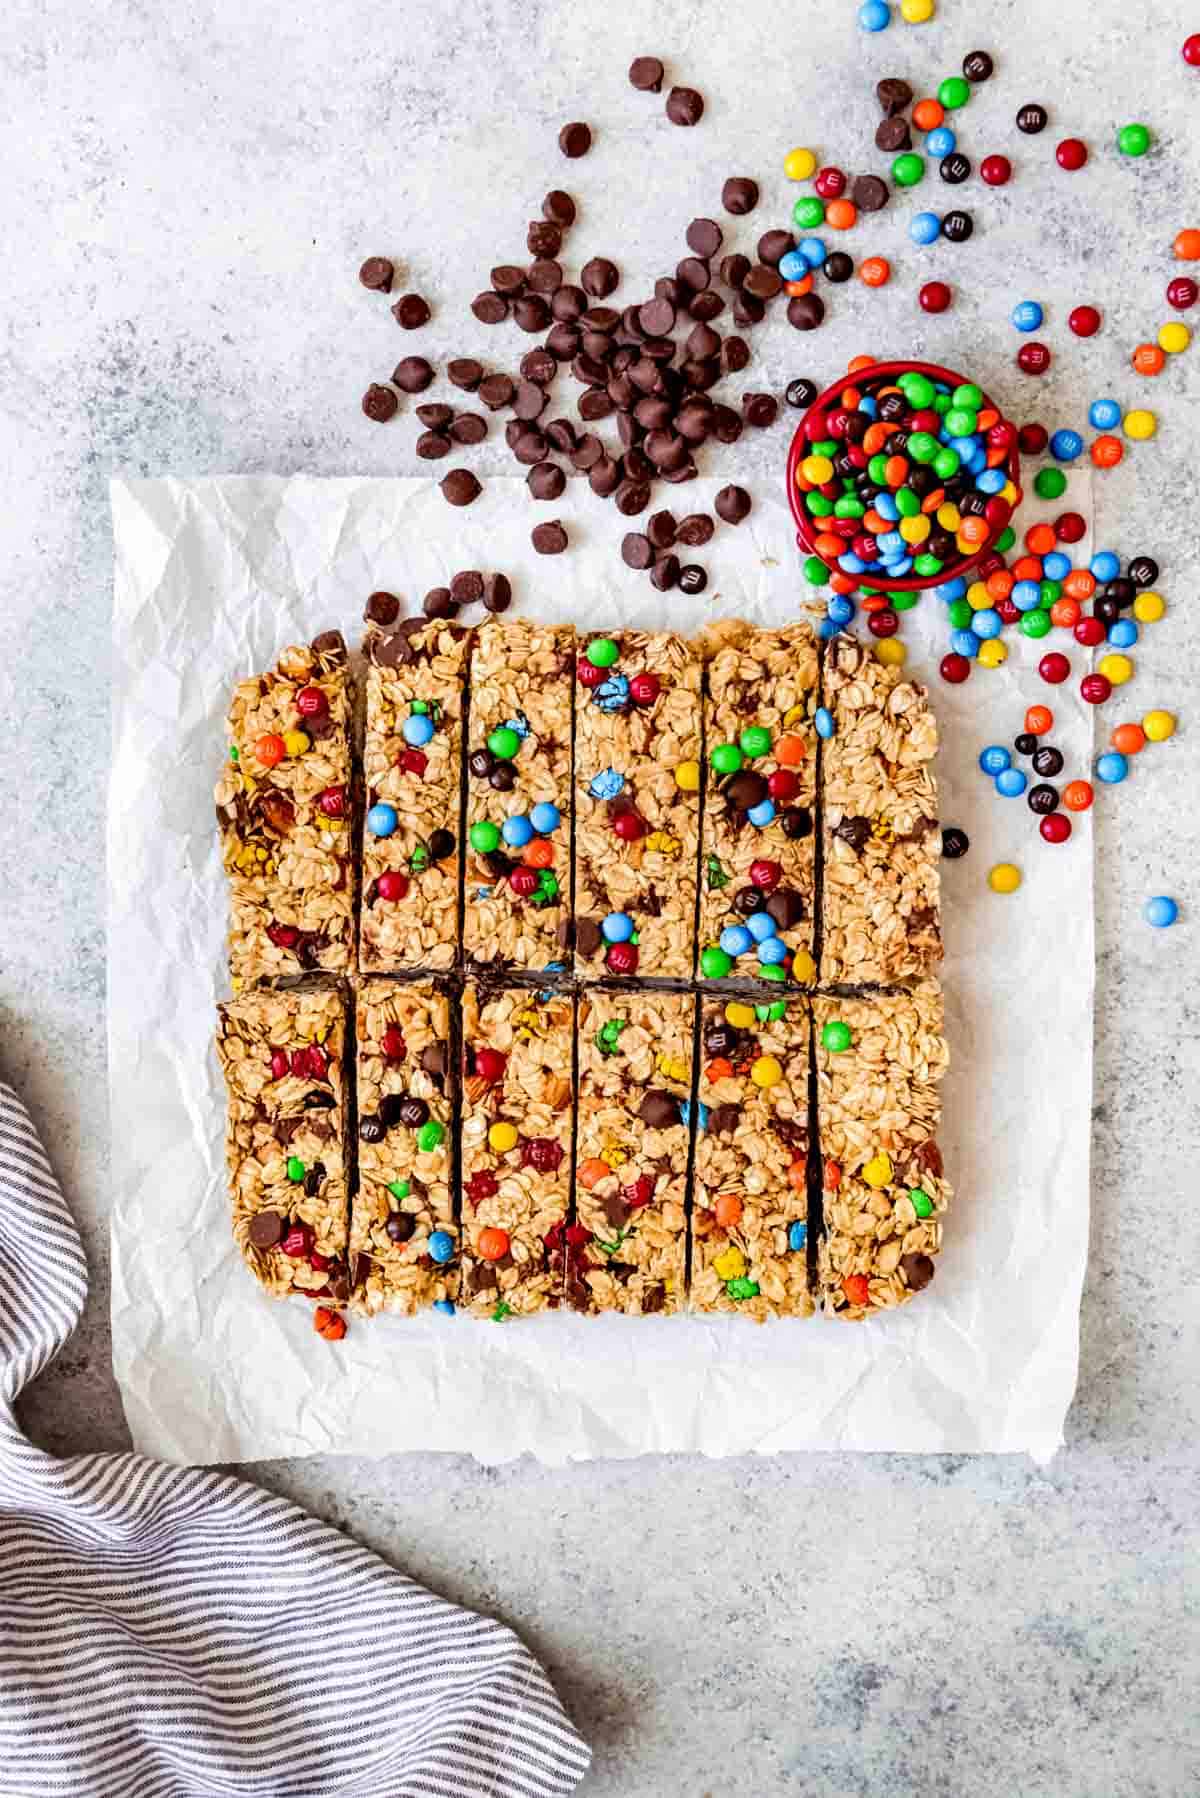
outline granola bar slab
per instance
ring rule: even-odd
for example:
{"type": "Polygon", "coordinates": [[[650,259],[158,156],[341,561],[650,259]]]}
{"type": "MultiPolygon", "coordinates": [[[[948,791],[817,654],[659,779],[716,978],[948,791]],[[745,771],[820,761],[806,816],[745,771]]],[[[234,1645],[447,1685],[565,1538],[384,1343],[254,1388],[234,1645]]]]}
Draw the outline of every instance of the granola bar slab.
{"type": "Polygon", "coordinates": [[[930,973],[941,959],[939,864],[941,849],[936,786],[931,766],[938,744],[936,721],[923,688],[875,659],[867,646],[843,634],[827,643],[823,675],[824,698],[834,732],[822,745],[824,859],[821,982],[831,984],[885,984],[930,973]]]}
{"type": "Polygon", "coordinates": [[[809,624],[799,623],[777,630],[743,630],[719,647],[708,665],[705,729],[708,769],[701,879],[700,942],[702,975],[716,977],[747,975],[808,985],[814,978],[816,742],[814,719],[818,701],[818,657],[816,640],[809,624]]]}
{"type": "Polygon", "coordinates": [[[463,946],[470,966],[496,965],[519,970],[543,970],[564,956],[570,899],[573,629],[520,621],[491,621],[478,630],[472,654],[467,769],[467,852],[463,946]]]}
{"type": "Polygon", "coordinates": [[[408,619],[395,629],[371,631],[364,646],[369,659],[364,750],[365,801],[359,965],[363,971],[400,972],[449,969],[457,960],[462,728],[469,633],[456,625],[408,619]]]}
{"type": "Polygon", "coordinates": [[[759,1009],[739,999],[702,1001],[698,1128],[692,1216],[691,1300],[694,1310],[736,1313],[761,1321],[774,1317],[804,1317],[813,1311],[807,1280],[807,1193],[809,1137],[809,1014],[806,999],[796,994],[759,1009]]]}
{"type": "Polygon", "coordinates": [[[296,1293],[340,1303],[347,1298],[347,1184],[345,1166],[345,1000],[340,988],[308,987],[250,992],[220,1007],[216,1046],[227,1089],[226,1149],[234,1237],[249,1269],[273,1297],[296,1293]]]}
{"type": "Polygon", "coordinates": [[[473,1314],[497,1318],[530,1314],[559,1305],[563,1295],[565,1234],[570,1195],[573,1120],[572,1091],[574,1001],[571,995],[467,985],[463,994],[463,1091],[461,1139],[462,1299],[473,1314]]]}
{"type": "Polygon", "coordinates": [[[453,1205],[453,1061],[450,1042],[450,1001],[447,993],[430,981],[406,986],[380,977],[361,981],[356,1001],[356,1052],[358,1127],[358,1186],[351,1213],[350,1254],[355,1304],[370,1313],[386,1310],[409,1315],[435,1304],[452,1304],[458,1289],[458,1237],[453,1205]]]}
{"type": "Polygon", "coordinates": [[[857,1318],[904,1302],[931,1281],[950,1192],[936,1139],[940,1120],[940,1082],[948,1064],[940,987],[928,980],[910,990],[866,998],[819,998],[814,1001],[817,1050],[818,1120],[823,1172],[824,1234],[817,1253],[821,1302],[826,1312],[857,1318]]]}
{"type": "Polygon", "coordinates": [[[355,891],[350,840],[353,766],[351,740],[353,698],[345,644],[339,632],[327,632],[308,645],[285,648],[273,671],[242,680],[234,690],[228,715],[229,759],[218,781],[215,796],[224,867],[230,883],[229,963],[236,989],[268,979],[310,971],[345,972],[353,965],[355,891]]]}
{"type": "Polygon", "coordinates": [[[575,1223],[588,1233],[584,1241],[573,1232],[568,1245],[569,1297],[579,1310],[642,1314],[680,1311],[686,1299],[686,1207],[691,1107],[690,1103],[695,997],[690,994],[603,991],[581,993],[578,1014],[579,1048],[575,1223]]]}
{"type": "Polygon", "coordinates": [[[623,631],[619,636],[590,638],[578,658],[574,746],[575,804],[575,972],[588,980],[609,975],[689,978],[693,972],[701,743],[700,663],[694,647],[677,635],[623,631]]]}

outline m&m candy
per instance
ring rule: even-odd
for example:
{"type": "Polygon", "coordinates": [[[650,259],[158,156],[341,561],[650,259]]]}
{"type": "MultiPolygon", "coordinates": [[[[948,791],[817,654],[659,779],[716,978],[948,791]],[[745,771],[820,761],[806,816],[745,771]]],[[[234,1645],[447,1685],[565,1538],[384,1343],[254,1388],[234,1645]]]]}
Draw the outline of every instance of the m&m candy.
{"type": "Polygon", "coordinates": [[[1095,770],[1098,779],[1105,784],[1118,784],[1124,781],[1128,774],[1129,768],[1127,758],[1118,751],[1108,751],[1098,757],[1095,770]]]}
{"type": "Polygon", "coordinates": [[[1028,333],[1039,328],[1044,321],[1044,312],[1042,307],[1037,301],[1027,300],[1019,303],[1013,310],[1010,321],[1019,332],[1028,333]]]}
{"type": "Polygon", "coordinates": [[[1092,305],[1081,305],[1072,309],[1068,316],[1068,326],[1075,335],[1085,338],[1095,335],[1101,324],[1101,313],[1092,305]]]}
{"type": "Polygon", "coordinates": [[[1117,147],[1123,155],[1135,158],[1145,155],[1150,145],[1150,134],[1148,128],[1141,122],[1132,122],[1121,127],[1117,135],[1117,147]]]}
{"type": "Polygon", "coordinates": [[[989,871],[988,884],[992,891],[999,894],[1010,894],[1018,890],[1022,881],[1021,871],[1012,863],[998,863],[989,871]]]}
{"type": "Polygon", "coordinates": [[[980,173],[985,183],[992,186],[1003,186],[1011,179],[1012,165],[1008,158],[999,154],[993,154],[984,158],[980,165],[980,173]]]}
{"type": "Polygon", "coordinates": [[[1176,901],[1169,896],[1161,895],[1153,897],[1147,901],[1143,909],[1143,917],[1153,928],[1167,928],[1174,924],[1178,917],[1178,906],[1176,901]]]}
{"type": "Polygon", "coordinates": [[[1176,719],[1170,712],[1160,709],[1154,709],[1145,714],[1141,722],[1146,739],[1152,742],[1166,741],[1173,735],[1176,728],[1176,719]]]}
{"type": "Polygon", "coordinates": [[[1083,141],[1077,138],[1068,138],[1061,141],[1056,148],[1056,160],[1061,168],[1068,171],[1076,171],[1084,167],[1088,159],[1088,151],[1083,141]]]}

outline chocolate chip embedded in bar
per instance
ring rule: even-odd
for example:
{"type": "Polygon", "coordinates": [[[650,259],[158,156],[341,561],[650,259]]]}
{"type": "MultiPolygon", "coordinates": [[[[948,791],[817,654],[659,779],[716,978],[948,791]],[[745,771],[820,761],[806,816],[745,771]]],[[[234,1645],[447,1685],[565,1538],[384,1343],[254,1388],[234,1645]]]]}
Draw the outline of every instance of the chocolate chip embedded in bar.
{"type": "Polygon", "coordinates": [[[469,633],[455,624],[407,619],[391,630],[372,629],[363,644],[368,660],[364,769],[366,796],[363,842],[360,966],[365,971],[396,972],[450,968],[456,961],[463,700],[469,633]]]}
{"type": "Polygon", "coordinates": [[[858,640],[842,634],[827,644],[823,674],[824,696],[832,731],[822,748],[824,843],[822,982],[888,984],[930,973],[941,959],[939,858],[941,847],[936,786],[931,766],[938,744],[936,721],[924,688],[878,662],[858,640]]]}
{"type": "Polygon", "coordinates": [[[645,992],[589,992],[580,996],[578,1025],[579,1087],[576,1156],[575,1228],[568,1237],[568,1298],[575,1308],[589,1312],[616,1311],[637,1315],[679,1312],[685,1303],[686,1209],[693,1030],[696,1000],[692,994],[645,992]]]}
{"type": "Polygon", "coordinates": [[[226,1150],[234,1237],[244,1260],[260,1284],[275,1298],[295,1294],[337,1305],[348,1298],[347,1235],[347,1185],[345,1171],[345,1001],[339,988],[309,986],[248,993],[220,1007],[216,1046],[227,1089],[226,1150]]]}
{"type": "Polygon", "coordinates": [[[685,978],[693,972],[701,733],[700,662],[693,646],[677,635],[629,631],[588,639],[577,659],[575,727],[575,972],[586,979],[632,975],[685,978]]]}
{"type": "Polygon", "coordinates": [[[461,1164],[462,1267],[461,1303],[473,1313],[499,1321],[556,1307],[562,1302],[573,1139],[572,1062],[575,1026],[572,996],[531,990],[491,989],[469,982],[462,996],[463,1038],[461,1164]]]}
{"type": "Polygon", "coordinates": [[[816,754],[817,643],[807,623],[761,632],[736,623],[716,628],[708,674],[705,726],[708,773],[701,862],[699,941],[701,974],[711,978],[747,977],[809,985],[815,977],[814,963],[816,754]]]}
{"type": "Polygon", "coordinates": [[[703,1000],[697,1133],[692,1217],[691,1300],[693,1310],[735,1313],[760,1322],[772,1317],[805,1317],[813,1310],[807,1279],[809,1112],[809,1013],[805,999],[793,994],[761,1009],[740,999],[703,1000]]]}
{"type": "Polygon", "coordinates": [[[273,671],[241,681],[233,692],[228,719],[229,753],[214,792],[224,866],[230,885],[229,961],[237,985],[319,970],[344,973],[353,965],[355,882],[349,831],[353,807],[353,759],[350,733],[354,699],[342,635],[330,631],[306,646],[286,648],[273,671]]]}
{"type": "Polygon", "coordinates": [[[371,1314],[385,1310],[410,1315],[438,1303],[453,1302],[458,1291],[458,1233],[454,1215],[452,1126],[455,1086],[450,1040],[449,997],[433,982],[406,985],[385,979],[364,979],[358,987],[356,1011],[356,1037],[359,1183],[352,1208],[349,1263],[353,1278],[353,1305],[371,1314]]]}
{"type": "Polygon", "coordinates": [[[822,1158],[824,1234],[818,1248],[819,1297],[826,1312],[855,1319],[901,1304],[931,1281],[941,1243],[941,1219],[951,1195],[937,1141],[941,1110],[939,1085],[950,1060],[943,1034],[943,1002],[937,982],[926,980],[907,991],[858,999],[815,998],[819,1145],[822,1158]]]}
{"type": "Polygon", "coordinates": [[[471,662],[470,736],[467,753],[467,833],[463,945],[468,964],[541,971],[562,961],[560,925],[569,917],[570,865],[572,687],[574,676],[574,633],[570,626],[547,626],[518,620],[486,623],[477,631],[471,662]]]}

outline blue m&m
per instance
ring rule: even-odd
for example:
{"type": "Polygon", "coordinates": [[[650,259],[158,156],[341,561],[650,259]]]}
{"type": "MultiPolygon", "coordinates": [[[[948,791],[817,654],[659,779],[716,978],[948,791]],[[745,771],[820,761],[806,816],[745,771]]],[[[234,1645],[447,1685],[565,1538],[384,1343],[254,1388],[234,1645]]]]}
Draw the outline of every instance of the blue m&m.
{"type": "Polygon", "coordinates": [[[1028,300],[1018,303],[1011,315],[1011,322],[1017,330],[1023,333],[1029,333],[1038,329],[1044,321],[1044,310],[1037,301],[1028,300]]]}
{"type": "Polygon", "coordinates": [[[1002,796],[1012,798],[1019,797],[1026,790],[1027,778],[1022,770],[1011,767],[998,774],[995,781],[996,789],[1002,796]]]}
{"type": "Polygon", "coordinates": [[[1118,425],[1123,415],[1121,405],[1111,398],[1100,398],[1091,403],[1088,416],[1090,425],[1095,429],[1107,431],[1118,425]]]}
{"type": "Polygon", "coordinates": [[[1068,429],[1059,429],[1051,435],[1049,445],[1051,453],[1057,461],[1068,462],[1074,460],[1081,454],[1083,447],[1083,438],[1078,432],[1068,429]]]}
{"type": "Polygon", "coordinates": [[[909,235],[913,242],[922,245],[932,244],[939,238],[941,230],[941,218],[933,212],[924,211],[915,215],[909,225],[909,235]]]}
{"type": "Polygon", "coordinates": [[[991,745],[984,749],[979,756],[979,766],[987,775],[996,776],[1012,766],[1011,752],[1004,745],[991,745]]]}

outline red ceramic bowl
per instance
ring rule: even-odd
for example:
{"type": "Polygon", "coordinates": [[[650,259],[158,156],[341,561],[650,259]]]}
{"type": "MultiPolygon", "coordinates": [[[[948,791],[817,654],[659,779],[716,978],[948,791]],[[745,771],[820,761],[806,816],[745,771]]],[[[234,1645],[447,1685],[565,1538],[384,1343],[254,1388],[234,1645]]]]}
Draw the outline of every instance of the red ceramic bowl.
{"type": "MultiPolygon", "coordinates": [[[[806,448],[805,428],[811,416],[829,410],[845,387],[890,379],[902,373],[916,371],[933,380],[945,382],[955,387],[966,383],[968,377],[936,365],[915,361],[897,361],[874,364],[843,375],[813,402],[793,436],[788,455],[786,473],[788,500],[797,528],[797,545],[805,556],[817,553],[813,546],[818,529],[803,507],[795,475],[806,448]]],[[[891,578],[875,574],[853,576],[859,586],[875,591],[921,591],[946,583],[965,574],[993,549],[995,542],[1006,526],[998,526],[973,554],[947,566],[935,576],[891,578]]],[[[1020,490],[1020,456],[1015,442],[1009,454],[1007,470],[1015,486],[1020,490]]],[[[985,392],[984,405],[1004,414],[985,392]]]]}

